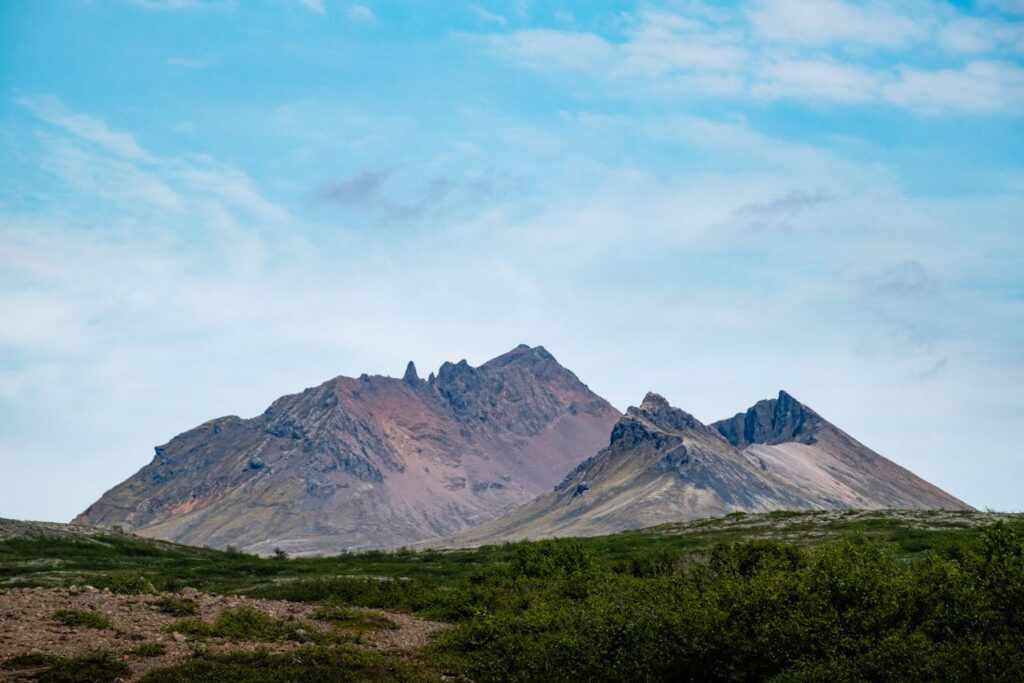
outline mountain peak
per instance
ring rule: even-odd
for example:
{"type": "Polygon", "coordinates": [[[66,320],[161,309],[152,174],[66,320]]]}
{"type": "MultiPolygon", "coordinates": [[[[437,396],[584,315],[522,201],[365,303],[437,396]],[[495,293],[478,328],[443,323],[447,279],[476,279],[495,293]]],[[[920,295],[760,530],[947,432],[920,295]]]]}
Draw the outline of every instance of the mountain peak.
{"type": "Polygon", "coordinates": [[[407,365],[405,372],[402,379],[406,383],[415,386],[419,384],[420,380],[414,362],[410,360],[407,365]]]}
{"type": "Polygon", "coordinates": [[[108,526],[115,524],[179,542],[240,547],[265,553],[277,543],[291,552],[320,552],[351,548],[398,546],[454,533],[526,501],[557,483],[567,469],[601,449],[620,414],[541,349],[522,345],[496,361],[474,368],[465,359],[444,364],[424,383],[411,360],[400,378],[363,375],[358,378],[340,377],[313,388],[277,399],[263,414],[247,420],[231,418],[209,422],[181,434],[156,452],[153,462],[91,507],[78,521],[108,526]]]}
{"type": "Polygon", "coordinates": [[[668,401],[662,396],[654,392],[648,392],[645,396],[640,406],[640,409],[645,410],[654,410],[663,407],[671,407],[668,401]]]}
{"type": "Polygon", "coordinates": [[[482,367],[500,367],[514,363],[519,363],[524,362],[534,364],[538,363],[545,364],[558,364],[553,355],[542,346],[531,347],[525,344],[519,344],[515,348],[486,362],[482,367]]]}
{"type": "Polygon", "coordinates": [[[732,418],[717,422],[712,425],[731,443],[738,448],[744,448],[752,444],[775,444],[794,441],[809,444],[815,443],[815,434],[822,424],[827,424],[819,415],[784,390],[780,390],[777,398],[760,401],[743,413],[739,413],[732,418]]]}
{"type": "Polygon", "coordinates": [[[627,413],[627,417],[644,419],[657,429],[668,432],[682,432],[690,430],[707,430],[706,426],[689,413],[673,406],[662,396],[654,392],[648,392],[645,396],[639,407],[631,407],[627,413]]]}

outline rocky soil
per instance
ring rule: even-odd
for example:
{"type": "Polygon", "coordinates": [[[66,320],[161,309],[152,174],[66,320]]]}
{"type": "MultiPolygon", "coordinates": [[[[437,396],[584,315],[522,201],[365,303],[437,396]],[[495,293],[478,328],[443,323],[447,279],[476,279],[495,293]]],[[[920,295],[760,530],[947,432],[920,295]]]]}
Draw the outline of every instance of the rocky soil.
{"type": "MultiPolygon", "coordinates": [[[[131,668],[133,681],[151,669],[171,665],[191,655],[197,646],[211,651],[263,649],[277,653],[310,645],[291,640],[275,643],[231,642],[217,638],[196,639],[177,633],[167,633],[167,627],[182,618],[160,612],[153,603],[172,594],[120,595],[86,586],[70,588],[16,588],[0,592],[0,665],[11,656],[34,653],[67,657],[78,656],[94,650],[106,650],[124,658],[131,668]],[[108,629],[64,626],[53,618],[54,612],[61,609],[95,612],[107,618],[114,626],[108,629]],[[130,651],[145,643],[160,643],[166,648],[163,654],[150,657],[131,655],[130,651]]],[[[190,617],[212,623],[224,610],[248,607],[288,622],[294,621],[297,630],[309,624],[327,630],[329,625],[310,619],[315,606],[289,602],[207,594],[190,588],[175,596],[192,599],[198,607],[198,613],[190,617]]],[[[397,624],[397,629],[360,633],[356,646],[403,656],[422,645],[447,626],[408,615],[361,608],[350,609],[383,616],[397,624]]],[[[23,680],[31,671],[0,670],[0,681],[23,680]]]]}

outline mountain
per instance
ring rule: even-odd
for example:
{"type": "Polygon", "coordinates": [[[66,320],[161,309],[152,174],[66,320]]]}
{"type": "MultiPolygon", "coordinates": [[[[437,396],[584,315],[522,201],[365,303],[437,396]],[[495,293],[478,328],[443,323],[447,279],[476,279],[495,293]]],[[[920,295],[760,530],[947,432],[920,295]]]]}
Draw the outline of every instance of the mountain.
{"type": "Polygon", "coordinates": [[[786,483],[789,488],[818,508],[973,509],[961,501],[866,447],[785,392],[780,390],[778,398],[760,401],[743,413],[711,425],[753,464],[774,480],[786,483]]]}
{"type": "Polygon", "coordinates": [[[314,388],[276,400],[262,415],[247,420],[232,416],[210,420],[157,448],[152,462],[108,492],[73,521],[78,524],[121,528],[141,535],[195,545],[228,546],[266,554],[279,547],[291,553],[331,552],[346,549],[399,546],[451,535],[515,508],[556,484],[566,471],[601,447],[620,413],[561,365],[543,347],[520,346],[475,368],[464,361],[443,364],[437,374],[421,380],[411,361],[401,379],[381,376],[338,377],[314,388]]]}
{"type": "Polygon", "coordinates": [[[969,506],[867,448],[783,391],[777,398],[763,401],[730,419],[706,426],[691,415],[670,405],[663,397],[650,392],[639,407],[631,407],[613,428],[608,446],[582,463],[551,491],[508,515],[465,532],[454,539],[455,545],[471,545],[525,538],[599,534],[721,515],[736,511],[761,512],[782,509],[801,510],[854,508],[971,509],[969,506]]]}

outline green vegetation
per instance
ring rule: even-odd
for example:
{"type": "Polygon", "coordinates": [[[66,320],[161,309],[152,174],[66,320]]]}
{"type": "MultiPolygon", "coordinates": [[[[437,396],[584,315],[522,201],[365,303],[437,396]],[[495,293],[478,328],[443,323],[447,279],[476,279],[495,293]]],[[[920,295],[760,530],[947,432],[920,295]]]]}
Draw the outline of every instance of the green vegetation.
{"type": "Polygon", "coordinates": [[[198,613],[198,606],[196,602],[190,599],[172,595],[161,597],[150,604],[157,608],[161,612],[172,616],[181,617],[191,616],[198,613]]]}
{"type": "Polygon", "coordinates": [[[113,629],[114,627],[111,621],[105,616],[97,612],[87,610],[69,609],[61,609],[56,611],[51,615],[55,621],[69,627],[84,627],[96,629],[113,629]]]}
{"type": "Polygon", "coordinates": [[[244,641],[272,642],[285,640],[295,627],[282,620],[273,617],[255,609],[245,607],[233,610],[225,610],[212,625],[194,618],[173,623],[164,629],[169,633],[177,632],[196,637],[213,637],[244,641]]]}
{"type": "Polygon", "coordinates": [[[167,633],[179,632],[186,635],[201,638],[222,638],[234,641],[272,642],[281,642],[291,639],[304,639],[323,644],[339,641],[339,636],[322,632],[310,626],[299,622],[282,620],[250,607],[241,607],[233,610],[225,610],[213,624],[194,619],[189,619],[173,623],[165,628],[167,633]],[[302,635],[296,635],[301,628],[302,635]]]}
{"type": "Polygon", "coordinates": [[[336,605],[329,605],[318,609],[311,615],[313,619],[329,622],[334,625],[352,631],[367,631],[394,630],[400,628],[395,622],[381,615],[359,611],[336,605]]]}
{"type": "Polygon", "coordinates": [[[55,656],[41,653],[27,653],[10,657],[4,660],[1,667],[8,670],[13,670],[42,667],[51,665],[57,662],[59,658],[55,656]]]}
{"type": "Polygon", "coordinates": [[[357,650],[353,648],[326,647],[322,648],[306,648],[283,654],[270,654],[266,652],[211,654],[191,659],[180,665],[152,671],[141,679],[142,683],[178,683],[182,681],[201,683],[288,683],[304,681],[330,683],[356,681],[370,683],[385,681],[415,683],[439,680],[420,673],[410,665],[376,653],[357,650]]]}
{"type": "MultiPolygon", "coordinates": [[[[828,680],[1024,680],[1024,516],[944,512],[837,512],[740,515],[593,538],[504,544],[471,550],[372,552],[308,558],[266,558],[170,545],[148,545],[125,536],[61,542],[28,539],[0,542],[0,585],[99,585],[108,576],[139,576],[162,590],[192,586],[202,590],[312,603],[325,631],[251,610],[228,610],[213,624],[187,619],[170,627],[194,637],[278,643],[302,627],[313,641],[290,653],[212,654],[203,649],[182,665],[151,673],[145,680],[417,680],[417,670],[477,681],[750,680],[805,681],[828,680]],[[449,622],[454,626],[404,668],[395,668],[372,653],[338,646],[342,634],[392,628],[394,623],[350,607],[386,608],[449,622]]],[[[173,609],[184,598],[163,596],[153,604],[173,609]]]]}
{"type": "Polygon", "coordinates": [[[152,642],[148,643],[144,643],[128,651],[127,654],[131,656],[145,658],[163,656],[166,652],[166,647],[163,643],[152,642]]]}
{"type": "Polygon", "coordinates": [[[852,539],[825,544],[810,550],[768,541],[719,546],[703,562],[642,563],[642,576],[607,570],[584,544],[547,544],[524,545],[517,560],[479,581],[486,591],[477,595],[478,611],[448,634],[438,648],[475,681],[762,680],[807,681],[830,680],[1024,680],[1024,542],[1015,532],[1001,525],[989,529],[980,543],[906,562],[878,541],[852,539]],[[650,574],[648,566],[662,566],[661,572],[650,574]]]}
{"type": "MultiPolygon", "coordinates": [[[[427,587],[446,586],[484,567],[510,561],[517,543],[475,549],[348,553],[329,557],[268,558],[160,542],[145,542],[128,535],[110,534],[78,539],[20,538],[0,541],[0,587],[93,585],[102,588],[144,578],[156,591],[175,592],[187,586],[223,594],[285,594],[284,584],[328,581],[351,582],[351,592],[367,592],[365,606],[396,606],[394,597],[364,586],[366,579],[411,581],[427,587]]],[[[892,547],[898,556],[907,558],[977,540],[984,527],[1001,518],[1010,527],[1024,534],[1024,515],[997,515],[969,512],[834,512],[786,512],[725,517],[580,540],[605,564],[627,564],[638,556],[653,552],[706,554],[719,544],[758,540],[773,540],[807,547],[857,536],[876,539],[892,547]]]]}
{"type": "Polygon", "coordinates": [[[131,673],[128,665],[111,653],[104,651],[95,651],[79,657],[69,658],[35,654],[12,657],[5,661],[3,668],[11,670],[42,669],[31,673],[31,679],[40,683],[108,683],[126,677],[131,673]]]}
{"type": "Polygon", "coordinates": [[[101,589],[108,589],[114,594],[136,595],[156,593],[157,590],[153,583],[144,577],[136,574],[130,574],[121,573],[97,577],[93,587],[101,589]]]}

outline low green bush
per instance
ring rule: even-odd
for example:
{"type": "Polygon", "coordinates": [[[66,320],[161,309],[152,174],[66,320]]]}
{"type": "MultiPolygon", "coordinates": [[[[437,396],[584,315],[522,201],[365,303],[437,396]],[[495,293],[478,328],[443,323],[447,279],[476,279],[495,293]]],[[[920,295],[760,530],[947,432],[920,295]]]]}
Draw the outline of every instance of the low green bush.
{"type": "Polygon", "coordinates": [[[300,629],[305,632],[303,639],[323,644],[341,641],[341,637],[334,634],[323,632],[310,625],[295,621],[287,621],[273,617],[259,610],[249,607],[241,607],[233,610],[224,610],[213,624],[195,619],[187,619],[168,625],[164,630],[169,633],[177,632],[197,638],[222,638],[235,641],[270,642],[280,642],[290,639],[297,639],[296,632],[300,629]]]}
{"type": "Polygon", "coordinates": [[[2,663],[2,668],[12,670],[41,667],[51,665],[60,660],[56,656],[40,653],[25,653],[6,658],[2,663]]]}
{"type": "Polygon", "coordinates": [[[128,664],[108,651],[94,651],[78,657],[59,657],[54,659],[45,670],[35,674],[33,679],[38,683],[109,683],[124,679],[132,673],[128,664]]]}
{"type": "Polygon", "coordinates": [[[336,605],[329,605],[318,609],[311,614],[312,619],[329,622],[333,625],[347,630],[364,631],[395,630],[399,628],[398,624],[383,615],[359,611],[336,605]]]}
{"type": "Polygon", "coordinates": [[[182,681],[197,683],[288,683],[304,681],[319,683],[365,682],[424,683],[442,680],[417,671],[407,663],[375,653],[340,647],[309,647],[278,655],[260,651],[250,653],[232,652],[206,655],[188,660],[175,666],[151,671],[141,679],[141,683],[178,683],[182,681]]]}
{"type": "Polygon", "coordinates": [[[150,603],[162,613],[178,617],[185,617],[194,615],[198,613],[198,605],[194,600],[178,596],[168,595],[160,598],[150,603]]]}
{"type": "Polygon", "coordinates": [[[161,656],[166,653],[166,644],[155,642],[149,642],[138,645],[127,652],[130,656],[147,658],[161,656]]]}
{"type": "Polygon", "coordinates": [[[107,617],[100,613],[88,610],[70,609],[61,609],[56,611],[51,615],[55,621],[69,627],[86,627],[96,629],[114,629],[112,622],[107,617]]]}
{"type": "Polygon", "coordinates": [[[116,594],[131,595],[151,594],[158,592],[152,581],[143,576],[132,574],[112,574],[93,578],[91,581],[94,586],[101,589],[105,588],[116,594]]]}

